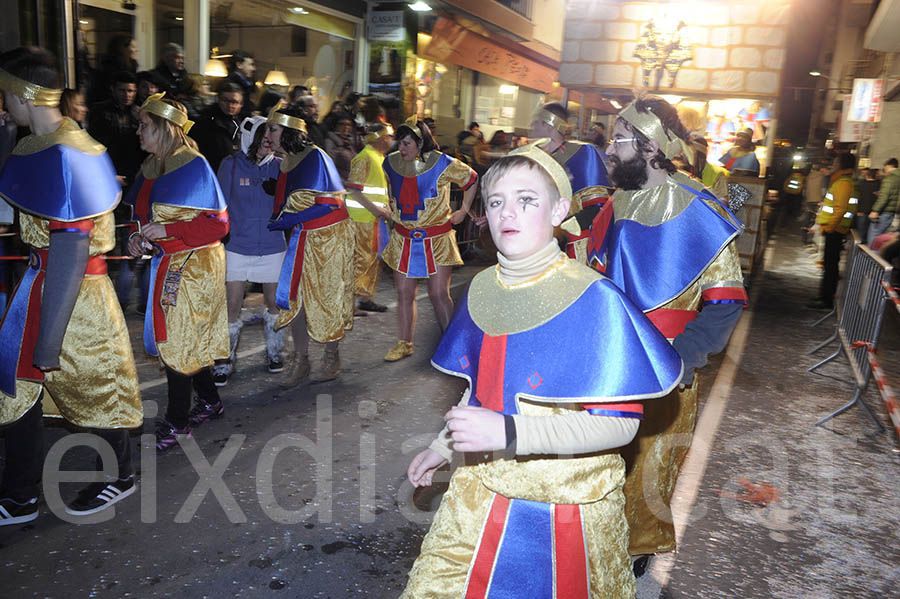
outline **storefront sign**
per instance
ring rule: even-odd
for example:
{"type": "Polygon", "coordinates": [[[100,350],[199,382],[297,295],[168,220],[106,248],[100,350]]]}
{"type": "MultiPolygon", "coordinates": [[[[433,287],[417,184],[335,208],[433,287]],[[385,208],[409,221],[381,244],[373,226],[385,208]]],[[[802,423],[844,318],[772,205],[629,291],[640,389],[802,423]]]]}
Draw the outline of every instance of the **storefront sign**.
{"type": "Polygon", "coordinates": [[[420,52],[424,57],[437,62],[448,62],[546,93],[552,89],[557,75],[556,70],[513,52],[487,38],[470,31],[448,19],[439,18],[433,29],[431,41],[424,50],[420,48],[420,52]]]}
{"type": "Polygon", "coordinates": [[[404,26],[403,11],[371,11],[368,18],[367,37],[368,41],[380,41],[401,42],[406,38],[406,34],[404,26]]]}
{"type": "Polygon", "coordinates": [[[868,122],[860,121],[855,121],[850,118],[853,110],[853,95],[846,93],[843,97],[841,121],[838,132],[838,142],[857,143],[865,141],[869,139],[871,134],[871,129],[875,126],[868,122]]]}
{"type": "Polygon", "coordinates": [[[881,113],[883,86],[883,79],[855,79],[849,106],[848,120],[852,122],[880,122],[881,113]]]}

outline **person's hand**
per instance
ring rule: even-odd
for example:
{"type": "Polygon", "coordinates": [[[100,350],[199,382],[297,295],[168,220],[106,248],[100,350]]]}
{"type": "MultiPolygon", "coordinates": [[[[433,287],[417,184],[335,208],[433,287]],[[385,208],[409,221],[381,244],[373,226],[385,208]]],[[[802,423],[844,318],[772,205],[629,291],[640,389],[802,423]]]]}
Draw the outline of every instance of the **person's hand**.
{"type": "Polygon", "coordinates": [[[868,217],[870,220],[874,220],[878,219],[880,213],[873,211],[869,213],[868,217]]]}
{"type": "Polygon", "coordinates": [[[158,223],[150,223],[150,224],[143,226],[141,230],[141,234],[143,238],[149,241],[154,241],[168,236],[166,232],[165,225],[158,223]]]}
{"type": "Polygon", "coordinates": [[[138,257],[143,255],[145,250],[144,245],[144,239],[139,235],[132,235],[128,240],[126,249],[129,255],[133,257],[138,257]]]}
{"type": "Polygon", "coordinates": [[[121,187],[125,187],[126,185],[126,177],[121,175],[117,175],[116,178],[121,187]]]}
{"type": "Polygon", "coordinates": [[[375,204],[376,211],[378,212],[377,216],[384,219],[389,222],[392,217],[392,211],[386,206],[382,204],[375,204]]]}
{"type": "Polygon", "coordinates": [[[480,233],[488,226],[486,214],[485,216],[480,216],[472,217],[473,222],[477,227],[480,233]]]}
{"type": "Polygon", "coordinates": [[[430,449],[426,449],[421,452],[413,459],[408,468],[407,475],[410,483],[417,487],[431,486],[434,472],[449,462],[436,452],[430,449]]]}
{"type": "Polygon", "coordinates": [[[454,444],[452,448],[456,451],[467,452],[486,452],[506,449],[506,435],[504,419],[503,415],[495,411],[479,407],[469,406],[454,406],[444,416],[454,444]]]}
{"type": "Polygon", "coordinates": [[[465,219],[467,215],[467,212],[461,209],[452,213],[450,218],[450,222],[455,225],[462,223],[465,219]]]}

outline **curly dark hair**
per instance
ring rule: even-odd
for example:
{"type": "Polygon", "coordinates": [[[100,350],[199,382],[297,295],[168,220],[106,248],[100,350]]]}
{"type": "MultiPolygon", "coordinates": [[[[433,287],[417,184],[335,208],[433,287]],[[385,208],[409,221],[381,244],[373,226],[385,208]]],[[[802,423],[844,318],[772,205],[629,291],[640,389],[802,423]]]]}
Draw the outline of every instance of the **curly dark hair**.
{"type": "MultiPolygon", "coordinates": [[[[668,135],[674,135],[686,142],[690,143],[690,135],[679,118],[676,108],[664,99],[655,95],[645,94],[638,97],[635,102],[635,107],[638,112],[645,113],[652,113],[660,120],[668,135]]],[[[673,174],[678,170],[675,164],[665,156],[664,149],[660,148],[649,162],[651,167],[665,169],[669,175],[673,174]]],[[[648,138],[624,119],[618,118],[634,135],[636,139],[633,143],[636,150],[643,154],[651,150],[648,138]]]]}
{"type": "MultiPolygon", "coordinates": [[[[286,153],[293,154],[298,154],[313,144],[306,133],[292,128],[284,127],[281,134],[281,147],[286,153]]],[[[291,106],[277,110],[277,112],[303,120],[303,113],[299,108],[292,104],[291,106]]]]}

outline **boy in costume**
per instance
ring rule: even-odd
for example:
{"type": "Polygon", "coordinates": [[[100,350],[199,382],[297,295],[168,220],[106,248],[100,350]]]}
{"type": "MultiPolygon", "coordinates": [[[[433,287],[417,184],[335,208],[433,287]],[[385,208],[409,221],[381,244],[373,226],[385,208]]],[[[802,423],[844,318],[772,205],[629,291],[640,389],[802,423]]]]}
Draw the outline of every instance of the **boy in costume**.
{"type": "Polygon", "coordinates": [[[0,425],[10,425],[5,429],[6,461],[0,493],[0,526],[35,520],[43,455],[42,412],[92,430],[113,447],[119,468],[116,478],[86,486],[65,510],[72,515],[88,515],[102,510],[133,493],[135,486],[127,429],[142,426],[143,416],[136,371],[125,321],[107,272],[104,254],[115,246],[113,211],[122,196],[114,168],[105,148],[58,111],[60,92],[54,56],[40,49],[22,47],[0,55],[0,84],[12,119],[32,132],[17,144],[0,176],[0,197],[19,210],[22,241],[30,246],[30,263],[0,327],[0,425]]]}
{"type": "Polygon", "coordinates": [[[609,280],[564,255],[553,238],[553,231],[568,214],[571,189],[565,170],[537,146],[542,139],[495,162],[482,181],[488,222],[498,253],[499,266],[480,272],[472,281],[431,362],[439,370],[466,379],[470,384],[459,405],[446,414],[447,425],[433,444],[414,459],[407,473],[414,486],[430,485],[434,471],[449,462],[456,451],[466,462],[457,468],[410,575],[404,598],[480,597],[581,598],[634,597],[635,589],[629,561],[623,496],[624,464],[618,453],[606,451],[629,442],[638,427],[645,399],[666,395],[682,377],[682,362],[663,337],[609,280]],[[560,338],[566,338],[567,352],[558,352],[560,338]]]}

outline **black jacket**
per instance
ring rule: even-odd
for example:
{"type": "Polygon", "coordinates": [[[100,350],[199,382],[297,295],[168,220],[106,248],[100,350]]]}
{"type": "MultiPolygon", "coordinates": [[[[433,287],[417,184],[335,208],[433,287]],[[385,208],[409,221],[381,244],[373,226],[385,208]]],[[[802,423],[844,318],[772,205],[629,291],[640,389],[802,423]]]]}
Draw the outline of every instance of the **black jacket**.
{"type": "Polygon", "coordinates": [[[126,178],[126,184],[130,184],[137,173],[146,155],[140,148],[140,144],[137,134],[139,120],[133,106],[121,107],[113,98],[91,106],[89,111],[88,132],[95,139],[106,146],[115,167],[117,174],[126,178]]]}
{"type": "Polygon", "coordinates": [[[213,104],[206,109],[190,131],[189,135],[197,141],[201,153],[208,161],[214,172],[218,171],[219,165],[224,158],[233,154],[239,146],[240,140],[239,124],[240,116],[231,117],[224,114],[217,104],[213,104]]]}

